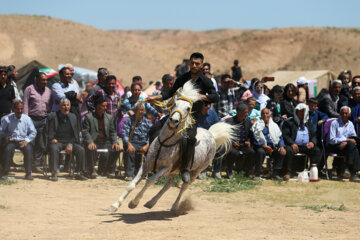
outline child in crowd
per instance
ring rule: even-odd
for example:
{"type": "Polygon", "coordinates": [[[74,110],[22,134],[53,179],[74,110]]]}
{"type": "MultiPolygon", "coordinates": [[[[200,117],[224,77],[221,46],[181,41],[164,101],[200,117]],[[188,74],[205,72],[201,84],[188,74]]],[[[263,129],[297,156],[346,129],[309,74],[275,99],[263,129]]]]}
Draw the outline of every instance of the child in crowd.
{"type": "Polygon", "coordinates": [[[148,134],[149,130],[152,125],[149,119],[145,118],[145,109],[144,105],[139,102],[136,105],[134,110],[135,114],[126,119],[124,123],[122,131],[122,135],[124,147],[124,156],[125,172],[126,176],[124,180],[131,181],[138,171],[141,165],[142,156],[146,153],[149,147],[149,141],[148,134]],[[133,132],[134,125],[136,125],[134,130],[133,132]]]}
{"type": "Polygon", "coordinates": [[[314,132],[316,133],[318,128],[317,127],[322,125],[322,123],[328,119],[328,115],[318,110],[317,101],[315,98],[311,98],[308,100],[309,110],[309,119],[312,121],[313,125],[314,132]]]}
{"type": "Polygon", "coordinates": [[[245,102],[248,107],[248,116],[253,124],[254,124],[256,120],[260,118],[261,114],[259,110],[255,109],[256,101],[256,99],[252,97],[249,98],[245,101],[247,102],[245,102]]]}

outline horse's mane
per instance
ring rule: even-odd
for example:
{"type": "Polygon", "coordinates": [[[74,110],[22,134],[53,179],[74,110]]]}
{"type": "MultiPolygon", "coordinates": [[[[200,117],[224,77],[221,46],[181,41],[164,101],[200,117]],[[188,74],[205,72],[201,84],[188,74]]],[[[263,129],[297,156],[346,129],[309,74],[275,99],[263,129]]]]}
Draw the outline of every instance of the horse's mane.
{"type": "Polygon", "coordinates": [[[200,100],[199,94],[199,90],[195,88],[195,86],[193,82],[191,81],[187,81],[180,90],[179,93],[180,95],[189,99],[194,103],[199,100],[200,100]]]}

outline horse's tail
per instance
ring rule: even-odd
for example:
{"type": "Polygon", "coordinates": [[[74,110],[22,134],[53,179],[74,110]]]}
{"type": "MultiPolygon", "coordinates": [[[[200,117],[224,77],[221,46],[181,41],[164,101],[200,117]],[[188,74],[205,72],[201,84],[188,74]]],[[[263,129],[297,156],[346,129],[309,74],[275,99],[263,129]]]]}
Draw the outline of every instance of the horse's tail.
{"type": "Polygon", "coordinates": [[[225,149],[225,154],[229,151],[231,146],[232,142],[236,140],[236,134],[237,126],[231,125],[227,123],[221,122],[220,122],[211,126],[209,130],[212,134],[215,140],[217,149],[218,151],[221,146],[225,149]]]}

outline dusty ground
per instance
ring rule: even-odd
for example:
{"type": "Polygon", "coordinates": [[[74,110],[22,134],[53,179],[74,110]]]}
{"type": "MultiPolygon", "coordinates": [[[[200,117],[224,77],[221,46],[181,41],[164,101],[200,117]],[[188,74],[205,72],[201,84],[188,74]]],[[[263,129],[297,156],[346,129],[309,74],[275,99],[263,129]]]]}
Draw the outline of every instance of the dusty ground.
{"type": "Polygon", "coordinates": [[[167,192],[154,208],[150,210],[141,206],[159,190],[160,186],[151,187],[145,194],[143,199],[138,208],[131,210],[126,205],[134,195],[133,192],[116,214],[112,214],[104,211],[123,191],[126,185],[125,181],[114,179],[100,179],[84,181],[69,180],[64,178],[55,183],[41,178],[35,174],[35,180],[31,182],[22,179],[24,173],[16,173],[14,185],[0,185],[0,239],[148,239],[303,239],[360,239],[360,206],[359,202],[360,190],[360,184],[346,182],[322,181],[318,183],[298,183],[294,181],[280,184],[270,181],[265,181],[259,186],[252,190],[233,193],[211,193],[202,191],[212,180],[198,181],[191,187],[184,198],[193,209],[184,215],[175,215],[169,210],[179,190],[173,187],[167,192]],[[321,212],[316,212],[314,208],[326,204],[330,208],[338,207],[344,203],[346,211],[339,211],[323,208],[321,212]],[[313,209],[303,209],[304,205],[313,209]]]}

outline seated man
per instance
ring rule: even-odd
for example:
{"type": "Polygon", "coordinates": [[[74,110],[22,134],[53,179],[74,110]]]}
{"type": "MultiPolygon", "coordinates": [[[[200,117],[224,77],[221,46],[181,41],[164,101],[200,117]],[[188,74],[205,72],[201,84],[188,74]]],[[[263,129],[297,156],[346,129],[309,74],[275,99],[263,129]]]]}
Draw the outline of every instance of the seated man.
{"type": "Polygon", "coordinates": [[[96,178],[97,174],[94,167],[96,159],[96,149],[108,149],[109,152],[102,154],[103,156],[99,161],[99,171],[102,175],[106,175],[111,178],[115,177],[115,173],[117,154],[120,150],[120,147],[118,143],[117,136],[114,119],[111,115],[106,113],[107,108],[107,104],[106,99],[99,94],[94,100],[95,111],[87,114],[84,121],[82,134],[84,138],[84,142],[86,149],[86,155],[88,171],[92,178],[96,178]]]}
{"type": "Polygon", "coordinates": [[[124,145],[124,153],[125,175],[126,175],[125,180],[130,181],[137,173],[141,165],[142,156],[146,153],[149,147],[149,140],[148,133],[152,124],[148,119],[144,117],[145,111],[145,105],[138,102],[135,107],[134,111],[136,114],[126,119],[123,126],[122,136],[124,145]],[[134,131],[133,130],[135,123],[136,125],[134,131]],[[139,114],[137,120],[137,114],[139,114]],[[139,113],[136,112],[139,111],[139,113]]]}
{"type": "Polygon", "coordinates": [[[15,149],[16,148],[20,149],[24,155],[24,165],[26,173],[25,178],[27,180],[33,180],[32,173],[33,146],[32,143],[36,136],[36,130],[32,121],[31,118],[24,114],[23,114],[23,104],[21,100],[16,100],[13,104],[12,110],[15,112],[6,117],[2,123],[2,132],[6,135],[7,139],[7,143],[5,143],[4,155],[3,160],[3,173],[1,178],[5,180],[8,178],[8,174],[10,170],[10,166],[12,161],[15,149]]]}
{"type": "Polygon", "coordinates": [[[74,154],[76,158],[77,162],[77,169],[80,170],[80,174],[75,177],[80,180],[88,180],[84,175],[86,171],[85,166],[85,152],[84,148],[80,144],[80,135],[79,137],[80,130],[78,124],[77,118],[75,114],[70,112],[70,108],[71,104],[67,98],[60,99],[59,108],[60,110],[56,112],[51,112],[48,117],[47,122],[46,128],[48,148],[49,152],[49,160],[50,170],[52,173],[50,180],[54,181],[58,180],[57,174],[57,170],[59,163],[59,154],[61,150],[65,150],[65,153],[68,155],[74,154]]]}
{"type": "Polygon", "coordinates": [[[349,107],[343,106],[340,110],[340,117],[332,122],[330,128],[328,136],[328,146],[331,150],[333,152],[345,155],[346,159],[346,162],[340,162],[338,166],[338,176],[346,178],[350,177],[350,181],[360,182],[360,178],[356,174],[357,171],[360,170],[360,160],[359,153],[357,148],[355,139],[351,137],[356,137],[356,133],[352,122],[348,120],[351,115],[351,111],[349,107]]]}
{"type": "Polygon", "coordinates": [[[295,153],[302,153],[308,155],[310,158],[311,164],[319,164],[321,152],[317,146],[317,142],[316,135],[314,131],[312,122],[309,119],[309,111],[308,106],[303,103],[300,103],[295,107],[294,112],[294,117],[286,120],[285,121],[282,128],[283,136],[287,154],[286,156],[287,166],[286,173],[284,177],[285,180],[289,180],[291,176],[292,168],[292,163],[295,153]]]}
{"type": "MultiPolygon", "coordinates": [[[[251,147],[250,137],[251,135],[251,121],[248,116],[248,106],[241,102],[236,106],[237,115],[231,118],[226,120],[226,122],[232,125],[236,125],[239,127],[237,137],[237,141],[233,142],[230,150],[225,157],[227,164],[227,175],[230,179],[232,176],[232,171],[234,163],[239,166],[239,170],[244,170],[245,176],[249,177],[251,168],[254,164],[253,160],[255,155],[255,151],[251,147]]],[[[260,180],[259,176],[256,176],[255,180],[260,180]]]]}
{"type": "Polygon", "coordinates": [[[273,172],[272,177],[276,180],[281,180],[279,174],[283,167],[283,161],[286,154],[285,145],[282,137],[282,133],[278,125],[272,120],[269,108],[264,108],[261,112],[261,119],[256,121],[251,129],[253,133],[253,140],[252,142],[254,146],[256,154],[255,155],[255,177],[260,177],[261,170],[266,154],[270,156],[274,160],[273,167],[273,172]]]}

